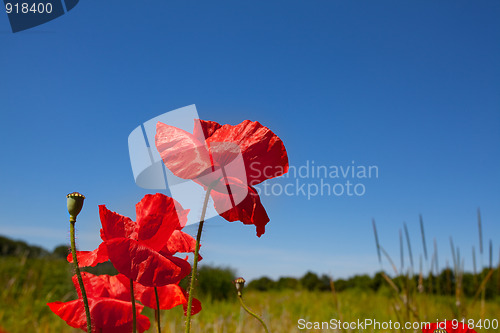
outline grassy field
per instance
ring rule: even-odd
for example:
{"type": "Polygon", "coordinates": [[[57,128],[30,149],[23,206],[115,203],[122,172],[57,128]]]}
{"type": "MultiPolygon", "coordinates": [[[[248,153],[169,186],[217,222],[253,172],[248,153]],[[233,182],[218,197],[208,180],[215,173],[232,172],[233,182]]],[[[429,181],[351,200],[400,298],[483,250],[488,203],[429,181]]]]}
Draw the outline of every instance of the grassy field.
{"type": "MultiPolygon", "coordinates": [[[[321,322],[337,319],[344,321],[371,319],[381,322],[388,321],[432,321],[456,318],[457,309],[455,296],[438,296],[415,292],[406,295],[401,288],[400,293],[396,293],[395,288],[388,283],[377,292],[355,289],[350,289],[337,293],[331,291],[315,292],[300,290],[289,290],[260,292],[253,290],[243,293],[246,305],[262,316],[272,332],[301,332],[298,327],[299,319],[312,322],[321,322]]],[[[69,266],[64,260],[52,259],[31,259],[15,257],[0,257],[0,325],[9,333],[33,332],[37,333],[76,332],[46,307],[47,302],[73,300],[76,296],[70,278],[72,272],[69,266]]],[[[236,298],[225,300],[212,300],[207,297],[200,297],[203,304],[203,311],[194,317],[192,332],[249,332],[264,332],[259,323],[242,310],[236,298]]],[[[479,299],[462,298],[461,310],[467,319],[500,319],[500,301],[497,297],[483,302],[479,299]]],[[[182,308],[179,307],[169,311],[162,311],[163,332],[183,332],[182,308]]],[[[152,310],[146,308],[144,313],[150,317],[152,325],[150,332],[156,332],[152,310]]],[[[335,332],[336,330],[321,330],[313,330],[315,332],[335,332]]],[[[499,330],[479,330],[477,332],[494,332],[499,330]]],[[[340,332],[357,332],[357,330],[337,330],[340,332]]],[[[364,332],[379,332],[379,330],[368,329],[364,332]]]]}

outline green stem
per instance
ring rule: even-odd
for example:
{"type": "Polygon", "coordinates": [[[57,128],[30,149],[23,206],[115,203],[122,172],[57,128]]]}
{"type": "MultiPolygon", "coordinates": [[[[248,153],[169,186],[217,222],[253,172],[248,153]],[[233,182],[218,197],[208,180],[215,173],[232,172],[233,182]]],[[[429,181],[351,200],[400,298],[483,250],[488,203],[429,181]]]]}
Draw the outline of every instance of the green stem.
{"type": "Polygon", "coordinates": [[[132,312],[133,324],[133,328],[132,332],[135,333],[136,333],[136,312],[135,299],[133,283],[134,282],[131,278],[130,280],[131,299],[132,305],[132,312]]]}
{"type": "Polygon", "coordinates": [[[262,319],[248,308],[247,307],[244,303],[241,295],[238,295],[239,300],[241,305],[245,310],[248,313],[259,321],[262,325],[263,326],[266,333],[269,333],[268,329],[266,325],[262,319]]]}
{"type": "Polygon", "coordinates": [[[71,248],[74,266],[75,266],[75,273],[76,273],[84,304],[85,311],[86,315],[87,327],[87,332],[92,332],[91,318],[89,309],[88,300],[84,286],[83,281],[79,267],[77,257],[76,251],[75,232],[75,226],[76,220],[70,219],[70,228],[71,248]]]}
{"type": "Polygon", "coordinates": [[[185,333],[189,333],[191,326],[191,312],[195,280],[197,271],[199,252],[201,236],[205,217],[206,212],[211,190],[212,188],[209,186],[205,195],[205,197],[201,216],[197,236],[193,264],[192,273],[189,288],[188,297],[186,325],[185,329],[185,333]]]}
{"type": "Polygon", "coordinates": [[[161,333],[160,318],[160,313],[159,298],[158,293],[156,285],[154,288],[156,299],[156,304],[155,315],[157,322],[157,332],[160,333],[161,333]]]}

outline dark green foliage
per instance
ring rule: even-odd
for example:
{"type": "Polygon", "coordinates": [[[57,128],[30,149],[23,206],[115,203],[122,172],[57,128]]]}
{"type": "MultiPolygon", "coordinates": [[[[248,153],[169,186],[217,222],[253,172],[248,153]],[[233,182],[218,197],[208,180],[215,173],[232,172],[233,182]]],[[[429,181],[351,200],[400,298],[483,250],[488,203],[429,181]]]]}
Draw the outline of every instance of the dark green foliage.
{"type": "Polygon", "coordinates": [[[367,290],[368,289],[377,290],[380,286],[380,277],[376,275],[374,279],[371,278],[367,275],[356,275],[346,280],[340,279],[335,281],[335,287],[336,291],[342,291],[348,289],[354,288],[367,290]]]}
{"type": "Polygon", "coordinates": [[[52,256],[56,258],[62,259],[66,259],[68,255],[70,252],[70,246],[68,245],[60,245],[56,247],[55,247],[52,253],[52,256]]]}
{"type": "Polygon", "coordinates": [[[0,236],[0,256],[25,256],[31,258],[42,257],[48,255],[48,251],[38,246],[28,245],[26,242],[13,240],[3,236],[0,236]]]}
{"type": "Polygon", "coordinates": [[[88,267],[82,268],[82,271],[85,271],[95,275],[106,275],[104,274],[111,275],[117,275],[118,271],[114,268],[113,264],[109,261],[107,262],[97,264],[95,267],[88,267]]]}
{"type": "MultiPolygon", "coordinates": [[[[267,277],[263,277],[253,280],[248,284],[248,288],[260,291],[281,290],[289,289],[294,290],[325,291],[331,291],[330,281],[330,277],[326,275],[319,276],[312,272],[307,272],[302,278],[298,279],[291,277],[283,277],[275,281],[267,277]]],[[[351,289],[367,290],[378,291],[389,287],[383,276],[382,272],[378,272],[372,278],[368,275],[356,275],[347,279],[338,279],[334,281],[335,290],[339,292],[351,289]]],[[[444,269],[438,277],[432,275],[422,278],[422,285],[426,293],[455,296],[456,284],[454,272],[450,269],[444,269]]],[[[485,279],[490,269],[486,268],[483,271],[475,276],[471,273],[463,273],[462,278],[462,286],[463,294],[467,297],[473,297],[477,291],[481,282],[485,279]]],[[[485,294],[487,299],[492,299],[496,297],[500,297],[500,273],[498,267],[493,273],[486,286],[486,290],[485,294]]],[[[392,279],[397,286],[403,286],[410,287],[407,276],[397,276],[392,279]]],[[[411,288],[416,288],[419,283],[419,275],[414,275],[410,280],[411,288]]]]}
{"type": "Polygon", "coordinates": [[[321,280],[315,273],[311,272],[307,272],[300,280],[300,283],[303,288],[309,290],[309,291],[320,290],[322,286],[322,282],[321,280]]]}
{"type": "MultiPolygon", "coordinates": [[[[224,267],[215,267],[204,265],[202,265],[198,270],[196,293],[195,297],[201,296],[205,298],[210,298],[213,300],[225,300],[236,296],[236,289],[232,282],[236,277],[233,269],[224,267]]],[[[189,285],[190,275],[181,281],[180,286],[187,290],[189,285]]]]}
{"type": "Polygon", "coordinates": [[[383,277],[382,272],[377,272],[373,278],[371,279],[370,284],[369,286],[371,290],[377,291],[386,283],[383,277]]]}
{"type": "Polygon", "coordinates": [[[300,283],[298,279],[291,277],[281,277],[276,283],[276,288],[280,290],[282,290],[293,289],[291,290],[297,289],[300,287],[300,283]]]}
{"type": "Polygon", "coordinates": [[[267,277],[261,277],[261,278],[254,280],[253,280],[248,284],[248,288],[257,290],[262,291],[266,291],[271,290],[276,288],[276,283],[271,279],[267,277]]]}
{"type": "MultiPolygon", "coordinates": [[[[4,267],[0,267],[0,287],[8,287],[8,279],[22,285],[25,279],[34,279],[41,282],[36,292],[44,292],[50,295],[54,294],[66,296],[74,290],[71,282],[72,268],[65,260],[68,253],[68,245],[59,245],[50,253],[41,247],[29,245],[22,241],[16,241],[0,235],[0,258],[4,267]],[[51,269],[42,269],[42,265],[51,269]],[[14,264],[20,268],[13,269],[14,264]],[[43,277],[39,274],[43,271],[43,277]]],[[[232,282],[235,278],[234,270],[229,268],[213,267],[204,265],[199,268],[197,295],[218,300],[228,299],[236,295],[235,288],[232,282]]],[[[246,288],[262,291],[277,290],[292,290],[331,291],[330,277],[326,275],[319,276],[313,272],[307,272],[304,276],[298,279],[293,277],[282,277],[275,281],[266,276],[247,282],[246,288]]],[[[422,285],[426,293],[454,296],[456,289],[456,279],[454,270],[446,267],[438,276],[432,275],[426,275],[422,280],[422,285]]],[[[377,291],[388,286],[380,271],[372,277],[365,275],[358,275],[345,279],[334,280],[335,290],[339,292],[349,289],[356,289],[377,291]]],[[[488,276],[489,268],[485,268],[476,275],[466,272],[462,273],[462,292],[465,297],[474,297],[481,283],[488,276]]],[[[485,291],[485,299],[493,299],[500,296],[500,273],[497,266],[486,284],[485,291]]],[[[92,268],[82,269],[97,275],[107,274],[114,275],[118,273],[111,263],[107,262],[92,268]]],[[[394,283],[398,286],[406,285],[408,280],[406,276],[393,277],[394,283]]],[[[411,280],[412,288],[418,285],[419,275],[414,275],[411,280]]],[[[188,289],[189,276],[179,283],[183,288],[188,289]]]]}
{"type": "Polygon", "coordinates": [[[331,291],[331,287],[330,283],[331,281],[331,277],[327,275],[323,274],[320,278],[320,282],[321,282],[319,290],[322,291],[331,291]]]}

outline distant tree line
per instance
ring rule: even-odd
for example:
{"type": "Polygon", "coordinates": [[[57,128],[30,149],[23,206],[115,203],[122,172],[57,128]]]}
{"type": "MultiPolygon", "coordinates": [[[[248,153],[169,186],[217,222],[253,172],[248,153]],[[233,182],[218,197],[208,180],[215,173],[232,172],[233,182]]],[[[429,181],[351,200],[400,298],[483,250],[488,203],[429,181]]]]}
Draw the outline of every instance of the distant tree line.
{"type": "Polygon", "coordinates": [[[48,251],[40,246],[30,245],[23,241],[19,240],[14,240],[4,236],[0,236],[0,256],[16,256],[32,258],[52,257],[61,258],[66,258],[69,252],[69,245],[60,245],[55,248],[52,252],[48,251]]]}
{"type": "MultiPolygon", "coordinates": [[[[412,282],[409,287],[428,294],[455,295],[458,285],[465,296],[474,297],[482,282],[486,280],[485,287],[486,298],[500,297],[500,276],[499,267],[490,269],[486,268],[476,274],[461,272],[457,276],[451,268],[443,269],[439,275],[422,276],[415,274],[410,278],[406,275],[391,278],[395,285],[408,287],[408,281],[412,282]]],[[[362,275],[356,275],[347,279],[339,279],[333,280],[327,275],[318,275],[313,272],[308,272],[299,278],[289,277],[281,277],[275,280],[265,276],[251,281],[247,284],[247,288],[260,291],[283,290],[335,291],[339,292],[349,289],[371,290],[376,292],[389,286],[383,272],[378,272],[372,277],[366,274],[362,275]]],[[[228,299],[236,295],[232,282],[236,277],[234,269],[223,267],[216,267],[208,265],[201,265],[198,275],[198,292],[214,299],[228,299]]],[[[69,252],[69,245],[59,245],[51,252],[41,247],[30,245],[23,241],[18,241],[0,235],[0,256],[22,256],[30,258],[56,258],[65,259],[69,252]]],[[[103,274],[117,274],[112,264],[108,262],[84,270],[98,275],[103,274]]],[[[187,278],[180,282],[185,288],[188,284],[187,278]]]]}
{"type": "MultiPolygon", "coordinates": [[[[444,270],[437,276],[433,275],[425,276],[415,275],[408,280],[408,276],[401,276],[393,277],[392,280],[396,286],[403,286],[407,287],[408,281],[411,281],[411,286],[419,291],[430,294],[451,295],[455,295],[458,282],[459,282],[464,296],[473,297],[479,288],[481,283],[488,277],[485,289],[486,298],[500,297],[500,277],[499,268],[494,269],[490,275],[490,268],[485,268],[482,272],[475,274],[464,272],[460,273],[460,281],[457,280],[454,271],[448,268],[444,270]]],[[[372,277],[368,275],[356,275],[347,279],[342,279],[332,280],[330,276],[326,275],[320,276],[313,272],[308,272],[300,278],[286,277],[281,277],[275,280],[265,276],[251,281],[248,285],[249,289],[261,291],[280,290],[290,289],[295,290],[324,291],[333,291],[340,292],[349,289],[371,290],[376,292],[383,288],[388,288],[388,283],[384,277],[384,272],[378,272],[372,277]]]]}
{"type": "Polygon", "coordinates": [[[40,257],[45,256],[50,253],[41,247],[29,245],[26,242],[13,240],[3,236],[0,236],[0,256],[26,256],[30,258],[40,257]]]}

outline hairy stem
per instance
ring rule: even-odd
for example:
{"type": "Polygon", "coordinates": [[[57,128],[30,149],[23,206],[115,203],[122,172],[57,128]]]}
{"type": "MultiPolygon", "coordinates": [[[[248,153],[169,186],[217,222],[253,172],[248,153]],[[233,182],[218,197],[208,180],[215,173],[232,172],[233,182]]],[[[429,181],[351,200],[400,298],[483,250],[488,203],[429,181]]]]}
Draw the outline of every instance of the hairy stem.
{"type": "Polygon", "coordinates": [[[269,333],[268,329],[266,325],[262,319],[256,314],[249,309],[244,303],[241,295],[238,295],[238,298],[242,307],[243,307],[245,311],[258,320],[262,325],[266,333],[269,333]]]}
{"type": "Polygon", "coordinates": [[[70,219],[70,228],[71,248],[74,266],[75,266],[75,273],[76,273],[84,304],[85,311],[86,315],[87,327],[87,332],[92,332],[91,318],[89,309],[88,300],[84,286],[83,281],[79,267],[77,259],[76,249],[75,234],[75,224],[76,220],[70,219]]]}
{"type": "Polygon", "coordinates": [[[198,262],[200,243],[203,226],[206,212],[211,190],[211,187],[208,187],[205,197],[201,216],[198,230],[197,234],[195,250],[192,271],[188,295],[188,299],[186,319],[185,333],[189,333],[191,328],[191,312],[193,297],[195,280],[196,278],[198,262]]]}
{"type": "Polygon", "coordinates": [[[133,328],[132,332],[135,333],[136,333],[136,310],[135,299],[133,282],[134,282],[131,278],[130,280],[131,299],[132,305],[132,312],[133,324],[133,328]]]}
{"type": "Polygon", "coordinates": [[[160,333],[161,333],[160,318],[160,313],[159,298],[158,293],[156,285],[154,288],[156,300],[156,304],[155,315],[157,322],[157,332],[160,333]]]}

